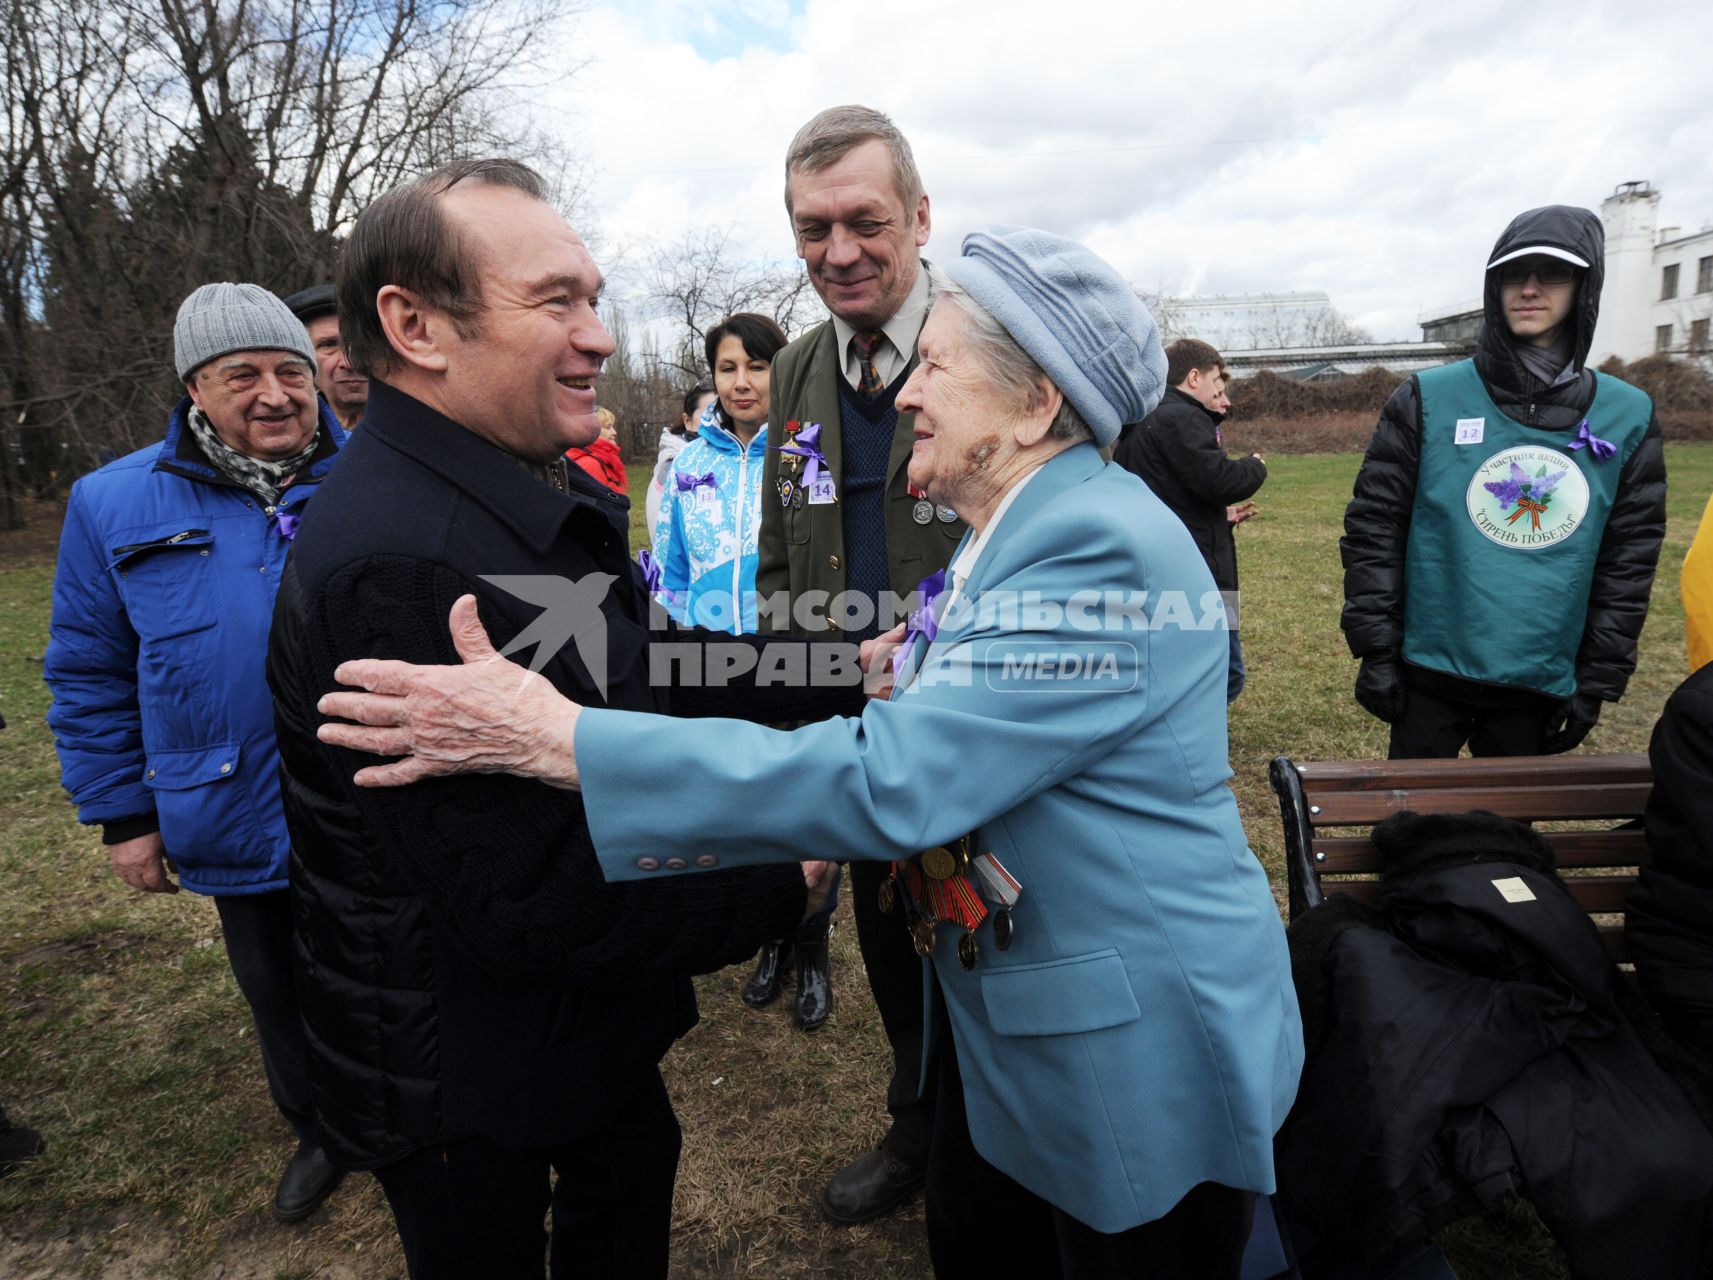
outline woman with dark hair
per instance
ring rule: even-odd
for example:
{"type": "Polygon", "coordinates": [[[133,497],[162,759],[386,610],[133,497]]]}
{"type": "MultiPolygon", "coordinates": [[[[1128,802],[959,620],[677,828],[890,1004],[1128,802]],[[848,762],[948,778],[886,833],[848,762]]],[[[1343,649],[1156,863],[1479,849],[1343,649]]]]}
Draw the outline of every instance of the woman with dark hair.
{"type": "Polygon", "coordinates": [[[665,483],[669,480],[674,461],[687,442],[697,437],[697,427],[703,412],[716,398],[712,383],[703,379],[687,390],[683,398],[680,424],[663,428],[659,439],[657,460],[645,498],[645,508],[649,540],[652,545],[657,538],[665,483]]]}
{"type": "MultiPolygon", "coordinates": [[[[758,624],[755,586],[772,359],[788,340],[775,321],[759,314],[739,312],[708,331],[704,346],[717,397],[702,413],[697,438],[681,449],[666,477],[653,554],[661,569],[661,602],[679,622],[736,633],[754,632],[758,624]]],[[[833,1003],[826,946],[833,898],[827,908],[801,926],[794,938],[779,939],[762,947],[755,973],[742,992],[745,1003],[759,1009],[778,999],[784,978],[796,964],[798,993],[793,1017],[800,1028],[813,1031],[825,1022],[833,1003]]]]}

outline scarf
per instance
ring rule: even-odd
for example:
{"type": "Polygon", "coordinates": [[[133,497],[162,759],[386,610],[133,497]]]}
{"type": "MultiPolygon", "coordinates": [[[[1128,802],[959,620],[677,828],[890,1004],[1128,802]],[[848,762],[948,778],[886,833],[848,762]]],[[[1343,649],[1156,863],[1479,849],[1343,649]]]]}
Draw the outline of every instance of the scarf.
{"type": "Polygon", "coordinates": [[[1575,370],[1570,367],[1572,339],[1569,325],[1564,325],[1551,347],[1538,347],[1518,341],[1515,348],[1520,361],[1529,374],[1544,386],[1551,387],[1575,374],[1575,370]]]}
{"type": "Polygon", "coordinates": [[[192,405],[187,418],[193,437],[208,459],[221,473],[242,487],[256,494],[268,508],[277,505],[281,494],[314,454],[319,440],[319,426],[304,450],[289,458],[273,461],[254,458],[231,449],[220,440],[203,412],[192,405]]]}

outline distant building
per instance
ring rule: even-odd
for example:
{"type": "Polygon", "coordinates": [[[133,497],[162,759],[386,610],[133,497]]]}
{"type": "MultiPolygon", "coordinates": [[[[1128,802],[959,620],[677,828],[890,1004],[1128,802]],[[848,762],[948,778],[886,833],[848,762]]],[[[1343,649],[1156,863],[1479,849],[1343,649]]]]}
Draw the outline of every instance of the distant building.
{"type": "Polygon", "coordinates": [[[1706,358],[1713,354],[1708,325],[1713,318],[1713,224],[1687,236],[1679,226],[1657,226],[1660,193],[1643,181],[1621,183],[1600,207],[1606,231],[1606,277],[1600,321],[1595,334],[1595,362],[1612,353],[1627,361],[1655,353],[1706,358]]]}
{"type": "Polygon", "coordinates": [[[1198,338],[1223,351],[1269,348],[1306,341],[1331,311],[1330,297],[1324,292],[1299,292],[1212,295],[1162,299],[1162,321],[1173,336],[1198,338]]]}
{"type": "Polygon", "coordinates": [[[1405,373],[1450,362],[1466,355],[1474,340],[1374,343],[1343,318],[1323,292],[1300,291],[1271,294],[1218,295],[1161,299],[1161,324],[1171,337],[1196,337],[1218,348],[1235,378],[1265,370],[1303,381],[1330,381],[1378,366],[1405,373]]]}
{"type": "Polygon", "coordinates": [[[1335,380],[1378,366],[1401,374],[1431,368],[1464,358],[1471,352],[1468,344],[1436,341],[1432,342],[1371,343],[1250,350],[1223,350],[1222,354],[1235,379],[1264,370],[1297,380],[1314,382],[1335,380]]]}
{"type": "MultiPolygon", "coordinates": [[[[1599,208],[1605,229],[1605,272],[1600,314],[1588,363],[1596,366],[1613,354],[1628,363],[1655,353],[1713,361],[1713,225],[1686,236],[1678,226],[1657,227],[1660,193],[1644,180],[1621,183],[1599,208]]],[[[1419,317],[1424,340],[1474,342],[1480,330],[1484,309],[1478,300],[1426,312],[1419,317]]]]}
{"type": "Polygon", "coordinates": [[[1477,341],[1481,330],[1484,313],[1483,303],[1479,300],[1423,313],[1418,317],[1424,342],[1448,342],[1473,347],[1477,341]]]}

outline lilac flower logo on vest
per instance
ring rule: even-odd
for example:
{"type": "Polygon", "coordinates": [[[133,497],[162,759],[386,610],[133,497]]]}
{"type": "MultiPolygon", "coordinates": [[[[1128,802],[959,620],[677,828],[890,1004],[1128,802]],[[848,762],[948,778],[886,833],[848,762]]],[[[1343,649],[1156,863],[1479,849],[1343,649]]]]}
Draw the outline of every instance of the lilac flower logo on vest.
{"type": "Polygon", "coordinates": [[[1466,497],[1468,516],[1482,534],[1495,543],[1521,550],[1540,550],[1572,536],[1585,520],[1590,498],[1588,482],[1574,462],[1563,453],[1539,445],[1505,449],[1481,463],[1470,482],[1466,497]]]}

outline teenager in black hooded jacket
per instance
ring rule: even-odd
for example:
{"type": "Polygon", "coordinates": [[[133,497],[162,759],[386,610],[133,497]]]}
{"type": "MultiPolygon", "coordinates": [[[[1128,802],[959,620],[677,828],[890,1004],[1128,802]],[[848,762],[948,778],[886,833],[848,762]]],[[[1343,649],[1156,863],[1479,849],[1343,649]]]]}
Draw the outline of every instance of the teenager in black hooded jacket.
{"type": "Polygon", "coordinates": [[[1491,253],[1484,288],[1485,322],[1474,359],[1423,372],[1400,386],[1384,408],[1355,484],[1340,546],[1346,578],[1342,629],[1361,666],[1355,693],[1362,706],[1391,725],[1391,757],[1454,757],[1467,741],[1476,756],[1570,751],[1596,723],[1603,703],[1618,700],[1632,671],[1665,524],[1665,471],[1661,438],[1650,400],[1635,388],[1585,367],[1598,314],[1604,247],[1603,226],[1591,210],[1549,205],[1513,218],[1491,253]]]}

